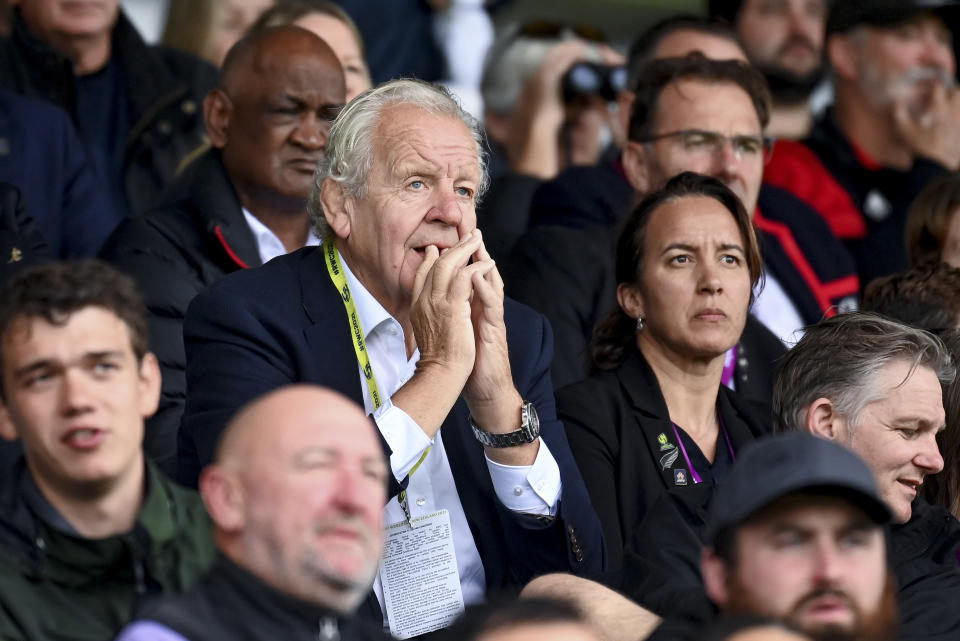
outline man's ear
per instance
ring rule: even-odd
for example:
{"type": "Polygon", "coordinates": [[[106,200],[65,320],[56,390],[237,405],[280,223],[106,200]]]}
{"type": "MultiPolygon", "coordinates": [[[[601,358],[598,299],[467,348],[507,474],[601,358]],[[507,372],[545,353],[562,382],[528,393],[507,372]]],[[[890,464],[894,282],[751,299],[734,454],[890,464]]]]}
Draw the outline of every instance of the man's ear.
{"type": "Polygon", "coordinates": [[[233,109],[233,104],[226,92],[219,88],[214,88],[208,93],[203,102],[204,118],[205,124],[210,141],[214,148],[221,149],[227,144],[229,127],[233,109]]]}
{"type": "Polygon", "coordinates": [[[854,36],[843,34],[829,36],[826,46],[827,57],[831,68],[835,75],[846,80],[856,79],[857,74],[859,53],[859,49],[852,39],[854,36]]]}
{"type": "Polygon", "coordinates": [[[161,391],[161,375],[157,358],[153,353],[147,352],[142,358],[139,367],[140,405],[140,413],[145,419],[152,416],[157,412],[161,391]]]}
{"type": "Polygon", "coordinates": [[[337,237],[344,239],[348,238],[351,230],[351,223],[353,207],[353,202],[341,183],[330,178],[326,178],[323,182],[320,197],[325,219],[337,237]]]}
{"type": "Polygon", "coordinates": [[[642,194],[646,194],[650,188],[650,183],[648,161],[644,146],[640,143],[634,142],[628,140],[622,152],[622,159],[625,173],[627,178],[634,190],[642,194]]]}
{"type": "Polygon", "coordinates": [[[0,401],[0,437],[8,441],[12,442],[19,439],[19,433],[11,416],[8,408],[5,402],[0,401]]]}
{"type": "Polygon", "coordinates": [[[838,415],[830,399],[822,397],[812,402],[807,411],[805,427],[808,432],[815,436],[829,440],[842,440],[846,429],[846,421],[838,415]]]}
{"type": "Polygon", "coordinates": [[[643,300],[642,296],[634,284],[622,283],[617,288],[617,298],[619,305],[624,312],[632,318],[636,318],[645,317],[643,300]]]}
{"type": "Polygon", "coordinates": [[[722,609],[727,602],[729,597],[727,586],[728,579],[726,562],[716,555],[712,548],[704,547],[701,553],[701,572],[705,590],[710,599],[722,609]]]}
{"type": "Polygon", "coordinates": [[[236,474],[216,463],[212,463],[202,470],[199,480],[198,488],[207,511],[217,528],[229,533],[239,532],[245,525],[244,493],[236,474]]]}

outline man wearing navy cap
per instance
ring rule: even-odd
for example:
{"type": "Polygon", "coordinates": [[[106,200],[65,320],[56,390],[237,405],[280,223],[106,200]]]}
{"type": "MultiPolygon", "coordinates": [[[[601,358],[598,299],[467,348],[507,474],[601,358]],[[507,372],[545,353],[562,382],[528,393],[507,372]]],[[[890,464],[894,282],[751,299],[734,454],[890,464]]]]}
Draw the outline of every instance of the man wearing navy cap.
{"type": "Polygon", "coordinates": [[[746,448],[724,484],[720,485],[711,508],[701,570],[708,595],[724,614],[762,615],[788,621],[815,639],[840,639],[875,640],[892,638],[897,616],[892,579],[887,575],[884,525],[891,515],[880,496],[869,468],[850,449],[800,433],[758,442],[746,448]]]}
{"type": "Polygon", "coordinates": [[[803,143],[779,142],[765,174],[765,182],[790,190],[820,212],[855,256],[862,283],[906,267],[907,261],[903,240],[906,211],[918,192],[932,178],[945,171],[960,169],[960,93],[956,86],[956,59],[951,43],[951,26],[957,23],[960,11],[953,0],[838,0],[832,5],[827,21],[826,53],[833,75],[835,102],[803,143]]]}

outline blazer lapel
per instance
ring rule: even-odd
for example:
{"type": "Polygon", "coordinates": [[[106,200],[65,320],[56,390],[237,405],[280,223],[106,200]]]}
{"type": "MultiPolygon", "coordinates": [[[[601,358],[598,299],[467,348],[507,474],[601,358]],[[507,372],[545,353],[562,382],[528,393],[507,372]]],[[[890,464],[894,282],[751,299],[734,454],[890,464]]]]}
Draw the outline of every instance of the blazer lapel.
{"type": "Polygon", "coordinates": [[[303,332],[314,361],[309,369],[317,373],[315,382],[339,391],[362,406],[363,394],[359,374],[356,354],[354,350],[346,313],[341,297],[330,279],[321,249],[317,248],[305,252],[299,266],[302,305],[309,323],[303,332]]]}
{"type": "Polygon", "coordinates": [[[639,441],[645,445],[645,450],[631,453],[639,459],[649,458],[662,479],[665,489],[693,485],[679,448],[669,417],[669,413],[664,400],[655,374],[638,351],[634,349],[618,372],[622,387],[637,411],[636,416],[637,428],[641,434],[639,441]],[[678,471],[682,471],[681,478],[677,478],[678,471]]]}

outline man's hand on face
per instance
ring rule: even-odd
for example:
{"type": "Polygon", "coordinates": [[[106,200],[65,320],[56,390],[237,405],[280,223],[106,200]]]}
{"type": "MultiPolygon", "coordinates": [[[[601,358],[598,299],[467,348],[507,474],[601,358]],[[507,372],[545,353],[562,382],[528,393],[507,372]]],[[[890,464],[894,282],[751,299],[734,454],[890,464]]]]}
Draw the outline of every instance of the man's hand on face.
{"type": "Polygon", "coordinates": [[[474,368],[476,351],[473,325],[471,319],[471,298],[473,294],[473,283],[495,268],[493,260],[489,258],[469,263],[469,259],[482,246],[479,231],[473,230],[441,255],[435,245],[428,246],[415,278],[411,311],[411,321],[420,355],[418,370],[441,372],[450,385],[457,384],[459,393],[474,368]]]}
{"type": "MultiPolygon", "coordinates": [[[[475,273],[472,280],[473,292],[471,303],[471,314],[476,350],[475,363],[464,390],[464,396],[476,419],[477,415],[475,408],[482,411],[482,407],[499,401],[513,386],[507,344],[506,329],[504,321],[504,284],[495,265],[483,273],[475,273]]],[[[492,259],[482,242],[474,255],[475,262],[492,263],[492,259]]],[[[510,431],[516,427],[505,426],[510,431]]]]}
{"type": "Polygon", "coordinates": [[[900,101],[894,105],[894,118],[896,127],[901,137],[915,154],[934,160],[952,170],[960,169],[960,90],[956,87],[947,88],[937,83],[932,92],[929,108],[920,115],[913,115],[905,101],[900,101]]]}

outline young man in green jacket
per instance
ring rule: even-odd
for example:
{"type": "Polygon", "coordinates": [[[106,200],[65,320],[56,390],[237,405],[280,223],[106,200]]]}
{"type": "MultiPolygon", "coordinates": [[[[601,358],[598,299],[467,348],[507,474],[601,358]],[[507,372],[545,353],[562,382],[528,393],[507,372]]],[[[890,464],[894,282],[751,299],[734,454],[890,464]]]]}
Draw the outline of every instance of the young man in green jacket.
{"type": "Polygon", "coordinates": [[[85,261],[45,265],[22,272],[0,295],[0,436],[21,442],[24,456],[12,469],[0,470],[0,639],[23,640],[63,638],[100,641],[112,638],[148,599],[185,591],[214,559],[209,522],[199,497],[167,480],[143,455],[144,420],[156,410],[161,380],[155,356],[147,351],[145,309],[132,281],[101,262],[85,261]]]}

